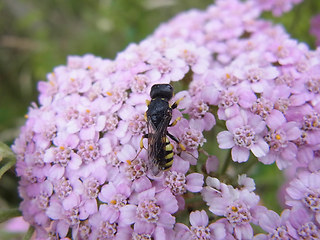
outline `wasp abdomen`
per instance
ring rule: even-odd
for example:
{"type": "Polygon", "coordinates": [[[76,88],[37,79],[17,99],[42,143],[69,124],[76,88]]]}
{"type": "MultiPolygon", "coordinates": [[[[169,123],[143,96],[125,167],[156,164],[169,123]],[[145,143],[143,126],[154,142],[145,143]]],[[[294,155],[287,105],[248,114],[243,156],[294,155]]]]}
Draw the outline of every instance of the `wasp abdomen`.
{"type": "Polygon", "coordinates": [[[168,169],[172,166],[173,162],[173,154],[174,156],[173,150],[173,146],[170,142],[168,138],[166,136],[166,143],[164,151],[165,151],[165,155],[163,160],[161,161],[163,164],[162,168],[164,169],[162,170],[166,170],[168,169]]]}

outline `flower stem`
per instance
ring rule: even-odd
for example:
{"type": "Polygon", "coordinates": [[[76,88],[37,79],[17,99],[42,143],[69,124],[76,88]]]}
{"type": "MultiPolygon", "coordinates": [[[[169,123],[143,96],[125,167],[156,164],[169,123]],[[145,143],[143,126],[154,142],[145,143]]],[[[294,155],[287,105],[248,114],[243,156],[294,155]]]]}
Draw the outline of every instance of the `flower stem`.
{"type": "MultiPolygon", "coordinates": [[[[231,156],[230,154],[227,154],[227,156],[223,164],[222,168],[220,172],[220,175],[224,175],[226,173],[227,169],[231,162],[232,157],[231,156]]],[[[229,152],[230,153],[231,153],[230,149],[229,152]]]]}
{"type": "Polygon", "coordinates": [[[23,239],[24,240],[30,240],[34,232],[34,227],[30,226],[28,230],[23,239]]]}

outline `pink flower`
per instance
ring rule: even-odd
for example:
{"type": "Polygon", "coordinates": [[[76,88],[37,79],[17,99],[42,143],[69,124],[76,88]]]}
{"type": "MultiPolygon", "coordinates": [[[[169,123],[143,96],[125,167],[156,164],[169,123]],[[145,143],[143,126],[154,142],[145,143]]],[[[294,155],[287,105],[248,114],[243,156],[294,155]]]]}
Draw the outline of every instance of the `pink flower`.
{"type": "Polygon", "coordinates": [[[269,145],[270,146],[270,150],[266,156],[259,158],[259,160],[265,164],[270,164],[276,161],[277,165],[279,169],[283,169],[287,167],[295,159],[297,151],[297,146],[292,142],[301,136],[301,132],[296,122],[286,122],[286,120],[282,113],[274,109],[267,119],[267,124],[270,129],[264,138],[269,145]]]}
{"type": "Polygon", "coordinates": [[[291,212],[287,209],[282,212],[281,216],[279,216],[276,212],[269,210],[265,211],[259,215],[259,224],[267,233],[268,231],[268,235],[260,234],[253,239],[271,239],[273,238],[278,239],[276,238],[283,239],[290,239],[290,235],[289,235],[287,226],[287,222],[289,218],[290,213],[291,212]]]}
{"type": "Polygon", "coordinates": [[[307,210],[308,214],[312,214],[318,223],[320,223],[320,213],[319,209],[320,205],[320,194],[318,184],[320,177],[320,173],[311,173],[307,171],[303,171],[298,174],[297,177],[292,180],[286,190],[288,195],[287,194],[286,204],[293,207],[303,208],[307,210]]]}
{"type": "Polygon", "coordinates": [[[251,114],[244,111],[241,111],[239,115],[227,121],[227,127],[229,131],[224,131],[220,132],[217,136],[218,143],[220,148],[225,149],[232,148],[232,157],[233,161],[238,162],[244,162],[248,160],[250,149],[256,157],[262,157],[266,155],[269,151],[269,147],[260,134],[265,130],[265,122],[259,117],[251,114]]]}
{"type": "Polygon", "coordinates": [[[190,213],[189,222],[190,220],[191,225],[190,229],[186,226],[182,224],[177,224],[176,227],[175,239],[215,239],[219,240],[222,239],[226,239],[226,232],[222,223],[215,223],[209,224],[209,221],[207,213],[203,210],[201,211],[195,211],[190,213]]]}
{"type": "Polygon", "coordinates": [[[315,239],[320,238],[320,230],[311,217],[304,208],[295,208],[291,211],[289,220],[287,225],[290,236],[294,239],[308,238],[315,239]]]}
{"type": "Polygon", "coordinates": [[[218,181],[220,180],[209,177],[207,179],[207,185],[202,192],[203,197],[209,207],[209,210],[216,215],[225,217],[228,224],[234,234],[238,239],[247,238],[251,239],[253,236],[253,230],[250,224],[252,222],[257,223],[256,215],[256,211],[260,208],[258,208],[259,197],[251,191],[247,189],[239,190],[218,181]]]}
{"type": "Polygon", "coordinates": [[[140,193],[134,198],[130,200],[128,205],[125,206],[120,209],[120,217],[119,222],[123,224],[130,224],[134,223],[135,228],[141,228],[145,226],[151,229],[156,232],[161,231],[161,232],[172,229],[175,222],[175,218],[171,214],[175,213],[178,209],[177,201],[174,196],[168,188],[158,193],[155,192],[155,188],[152,188],[140,193]]]}

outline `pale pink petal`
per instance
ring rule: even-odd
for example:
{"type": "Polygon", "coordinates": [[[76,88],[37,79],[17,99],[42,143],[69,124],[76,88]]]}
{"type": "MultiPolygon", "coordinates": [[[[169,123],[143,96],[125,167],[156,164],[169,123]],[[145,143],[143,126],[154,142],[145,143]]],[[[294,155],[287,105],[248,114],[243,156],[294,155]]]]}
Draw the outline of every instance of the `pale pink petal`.
{"type": "Polygon", "coordinates": [[[259,158],[264,156],[268,153],[269,149],[269,145],[261,138],[262,139],[258,139],[258,140],[251,148],[252,153],[257,157],[259,158]]]}
{"type": "Polygon", "coordinates": [[[234,142],[233,138],[233,134],[228,131],[221,131],[223,132],[219,132],[217,136],[217,140],[219,144],[219,148],[224,149],[228,149],[233,147],[235,143],[234,142]]]}
{"type": "Polygon", "coordinates": [[[135,222],[136,220],[136,209],[137,207],[138,206],[129,204],[130,205],[126,205],[121,208],[120,207],[120,211],[119,222],[120,222],[124,224],[131,224],[135,222]]]}
{"type": "Polygon", "coordinates": [[[259,158],[259,161],[265,164],[271,164],[275,162],[277,157],[276,153],[274,151],[270,151],[266,156],[262,157],[259,158]]]}
{"type": "Polygon", "coordinates": [[[268,117],[267,116],[266,122],[269,127],[269,128],[273,129],[277,129],[278,128],[283,124],[287,121],[286,120],[284,116],[281,111],[276,110],[272,110],[272,111],[268,117]]]}
{"type": "Polygon", "coordinates": [[[100,115],[97,119],[96,125],[95,128],[96,131],[102,131],[104,129],[106,122],[106,116],[104,115],[100,115]]]}
{"type": "Polygon", "coordinates": [[[173,213],[177,211],[178,209],[178,205],[177,201],[175,197],[168,188],[157,194],[157,203],[161,206],[161,210],[162,210],[166,212],[173,213]]]}
{"type": "Polygon", "coordinates": [[[58,202],[52,201],[50,202],[50,206],[47,208],[46,213],[48,217],[55,220],[62,219],[64,217],[63,214],[63,209],[61,205],[58,202]]]}
{"type": "Polygon", "coordinates": [[[111,142],[109,138],[105,137],[103,139],[102,137],[99,141],[100,152],[102,156],[104,156],[111,152],[112,150],[111,142]]]}
{"type": "Polygon", "coordinates": [[[279,227],[280,221],[280,216],[276,213],[273,211],[269,210],[259,216],[259,224],[265,231],[269,232],[273,231],[276,227],[279,227]]]}
{"type": "Polygon", "coordinates": [[[79,135],[82,140],[90,140],[94,139],[94,137],[96,133],[95,129],[92,125],[92,127],[86,128],[81,129],[79,135]]]}
{"type": "Polygon", "coordinates": [[[104,185],[101,189],[101,190],[99,194],[99,200],[106,203],[110,203],[110,202],[113,198],[117,191],[116,190],[116,189],[112,183],[111,183],[104,185]]]}
{"type": "Polygon", "coordinates": [[[206,171],[208,175],[211,172],[216,172],[219,168],[219,159],[215,156],[209,156],[207,160],[206,161],[206,171]]]}
{"type": "Polygon", "coordinates": [[[247,148],[236,146],[234,147],[233,147],[231,152],[233,161],[236,162],[240,162],[238,163],[245,162],[248,160],[250,152],[247,148]]]}
{"type": "Polygon", "coordinates": [[[230,130],[232,131],[238,128],[239,127],[244,126],[242,125],[247,124],[247,116],[245,112],[246,111],[241,111],[240,114],[239,114],[233,118],[229,119],[226,123],[228,130],[230,130]]]}
{"type": "Polygon", "coordinates": [[[59,179],[61,179],[65,172],[65,168],[59,165],[56,164],[52,166],[49,171],[49,175],[48,177],[51,181],[59,179]]]}
{"type": "Polygon", "coordinates": [[[186,179],[187,183],[186,187],[188,191],[194,192],[198,192],[202,190],[202,187],[204,182],[203,178],[205,177],[202,174],[198,173],[192,173],[188,175],[187,175],[186,179]]]}
{"type": "Polygon", "coordinates": [[[160,226],[158,226],[155,228],[154,235],[155,240],[164,240],[168,239],[166,235],[167,235],[168,231],[165,231],[164,227],[160,226]]]}
{"type": "Polygon", "coordinates": [[[237,225],[237,227],[235,229],[235,234],[238,240],[239,239],[252,239],[253,237],[253,230],[250,224],[244,224],[242,225],[237,225]]]}
{"type": "Polygon", "coordinates": [[[190,240],[192,239],[192,235],[190,229],[185,225],[181,223],[177,223],[176,222],[175,227],[174,229],[176,234],[175,236],[176,238],[174,239],[185,239],[190,240]]]}
{"type": "Polygon", "coordinates": [[[197,226],[206,227],[208,224],[208,217],[207,213],[203,210],[202,211],[198,211],[192,212],[190,214],[190,222],[192,226],[197,227],[197,226]]]}
{"type": "Polygon", "coordinates": [[[290,141],[295,140],[301,136],[301,132],[299,127],[297,127],[295,122],[291,122],[287,123],[285,127],[286,133],[286,139],[290,141]]]}
{"type": "Polygon", "coordinates": [[[66,236],[68,232],[69,228],[69,226],[70,226],[68,222],[63,220],[59,220],[61,221],[58,221],[57,225],[57,229],[56,230],[59,235],[59,237],[63,237],[62,238],[66,236]]]}
{"type": "Polygon", "coordinates": [[[209,229],[213,232],[213,239],[218,240],[222,240],[226,239],[226,233],[225,224],[217,222],[214,223],[209,225],[209,229]]]}
{"type": "Polygon", "coordinates": [[[106,220],[110,222],[110,223],[114,223],[119,217],[120,215],[120,211],[111,206],[105,205],[107,204],[104,204],[100,205],[99,211],[103,220],[106,220]]]}
{"type": "Polygon", "coordinates": [[[211,130],[214,125],[216,124],[216,120],[213,114],[209,113],[206,113],[203,119],[204,119],[204,130],[207,131],[211,130]]]}
{"type": "Polygon", "coordinates": [[[80,156],[78,154],[72,153],[71,156],[71,160],[69,161],[68,168],[73,169],[71,170],[75,170],[79,169],[80,165],[82,164],[82,160],[80,156]]]}
{"type": "Polygon", "coordinates": [[[150,180],[145,176],[143,176],[138,179],[137,179],[134,181],[132,186],[133,188],[136,192],[142,192],[146,190],[151,188],[152,186],[152,184],[150,180]]]}
{"type": "Polygon", "coordinates": [[[165,228],[172,228],[175,222],[175,217],[173,217],[170,213],[166,212],[162,212],[161,214],[160,212],[159,219],[157,225],[160,226],[164,227],[165,228]]]}
{"type": "Polygon", "coordinates": [[[173,164],[171,169],[178,172],[185,174],[189,170],[190,164],[188,161],[183,160],[179,157],[175,157],[173,164]]]}
{"type": "Polygon", "coordinates": [[[73,193],[72,193],[64,199],[62,203],[64,211],[65,210],[69,210],[73,208],[74,207],[78,206],[80,202],[80,199],[78,195],[73,193]]]}
{"type": "Polygon", "coordinates": [[[141,201],[147,199],[153,199],[155,196],[155,187],[153,187],[151,188],[146,190],[140,193],[138,196],[139,201],[141,201]]]}
{"type": "Polygon", "coordinates": [[[90,199],[85,202],[85,205],[80,208],[81,209],[80,211],[79,218],[82,220],[84,220],[88,218],[88,216],[93,214],[97,212],[98,208],[96,199],[90,199]]]}

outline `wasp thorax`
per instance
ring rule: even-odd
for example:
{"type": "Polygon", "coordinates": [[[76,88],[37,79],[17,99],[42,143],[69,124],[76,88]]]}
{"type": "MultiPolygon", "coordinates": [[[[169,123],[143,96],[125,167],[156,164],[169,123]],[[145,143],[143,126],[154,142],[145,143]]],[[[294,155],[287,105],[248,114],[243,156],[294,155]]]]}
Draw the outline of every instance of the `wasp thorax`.
{"type": "Polygon", "coordinates": [[[168,100],[170,100],[172,98],[173,94],[173,87],[169,84],[156,84],[152,86],[150,93],[150,97],[153,99],[158,97],[160,98],[164,98],[168,100]]]}

